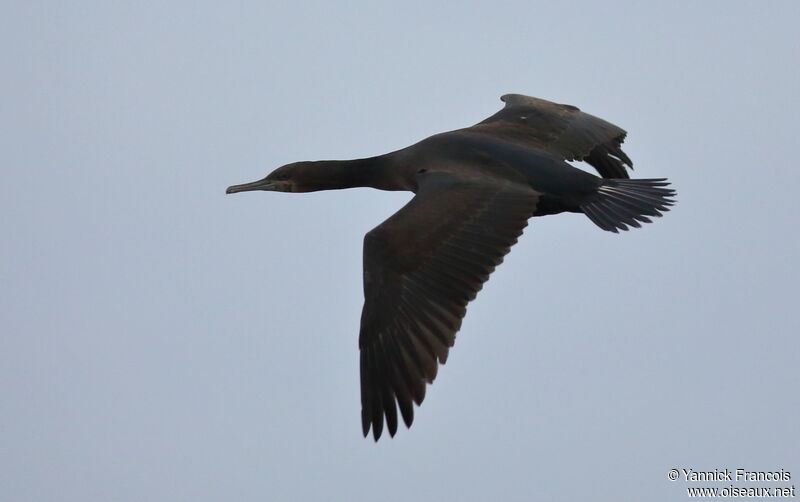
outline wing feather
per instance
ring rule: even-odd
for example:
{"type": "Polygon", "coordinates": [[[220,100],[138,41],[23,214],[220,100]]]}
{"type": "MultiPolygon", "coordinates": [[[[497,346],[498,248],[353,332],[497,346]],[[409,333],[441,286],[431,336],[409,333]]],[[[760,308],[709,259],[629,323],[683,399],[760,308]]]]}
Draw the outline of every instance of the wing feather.
{"type": "Polygon", "coordinates": [[[634,164],[621,148],[627,133],[617,126],[595,116],[582,112],[579,108],[569,105],[555,103],[541,99],[517,94],[507,94],[501,97],[506,106],[495,114],[468,129],[489,134],[530,147],[541,149],[563,160],[576,161],[584,161],[591,165],[605,178],[629,178],[626,167],[632,169],[634,164]]]}
{"type": "Polygon", "coordinates": [[[376,441],[381,435],[385,426],[391,436],[396,433],[398,408],[407,427],[413,422],[413,403],[421,404],[425,396],[425,384],[434,381],[440,364],[444,364],[466,311],[467,306],[515,242],[535,210],[538,194],[527,187],[500,180],[490,182],[465,179],[454,174],[431,172],[422,177],[417,195],[401,210],[366,235],[364,249],[364,284],[365,298],[359,342],[361,358],[362,428],[365,436],[371,430],[376,441]]]}

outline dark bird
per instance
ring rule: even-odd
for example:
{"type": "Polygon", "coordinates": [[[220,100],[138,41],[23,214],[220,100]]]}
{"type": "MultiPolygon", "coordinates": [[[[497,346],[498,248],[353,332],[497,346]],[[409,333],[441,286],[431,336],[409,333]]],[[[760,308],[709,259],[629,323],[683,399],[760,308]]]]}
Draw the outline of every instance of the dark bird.
{"type": "Polygon", "coordinates": [[[626,169],[633,164],[620,147],[627,133],[623,129],[571,106],[516,94],[502,95],[506,107],[474,126],[434,135],[406,148],[379,156],[357,160],[305,161],[282,166],[260,181],[228,187],[227,193],[258,190],[288,192],[305,192],[361,187],[415,192],[412,201],[365,235],[363,258],[364,303],[360,329],[361,418],[364,437],[371,429],[376,442],[386,425],[391,436],[397,432],[397,408],[408,428],[412,425],[414,408],[424,400],[426,385],[436,378],[438,364],[444,364],[469,304],[520,236],[530,217],[566,212],[583,213],[601,229],[613,232],[639,226],[670,209],[675,194],[665,179],[629,179],[626,169]],[[602,178],[572,166],[566,161],[584,161],[596,169],[602,178]]]}

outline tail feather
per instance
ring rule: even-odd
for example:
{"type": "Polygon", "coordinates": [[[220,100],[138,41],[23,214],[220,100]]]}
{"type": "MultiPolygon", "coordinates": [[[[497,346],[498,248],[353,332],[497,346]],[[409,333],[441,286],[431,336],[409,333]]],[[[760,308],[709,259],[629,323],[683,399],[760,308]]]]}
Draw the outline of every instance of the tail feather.
{"type": "Polygon", "coordinates": [[[604,230],[616,233],[620,230],[627,230],[631,227],[641,227],[640,222],[649,223],[653,221],[648,217],[659,217],[671,207],[675,202],[673,198],[676,193],[673,189],[668,188],[669,182],[665,179],[603,179],[596,193],[595,197],[580,206],[584,213],[597,225],[604,230]]]}

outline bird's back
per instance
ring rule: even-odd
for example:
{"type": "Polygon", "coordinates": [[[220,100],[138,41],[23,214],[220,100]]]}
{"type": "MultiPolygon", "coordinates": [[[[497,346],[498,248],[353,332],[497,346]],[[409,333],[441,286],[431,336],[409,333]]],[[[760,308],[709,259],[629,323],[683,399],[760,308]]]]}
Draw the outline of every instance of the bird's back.
{"type": "Polygon", "coordinates": [[[445,165],[462,172],[472,172],[477,177],[491,178],[496,177],[526,185],[541,193],[565,197],[595,190],[599,186],[600,178],[575,167],[543,149],[513,142],[504,138],[480,133],[468,128],[440,134],[427,139],[418,145],[421,150],[435,153],[435,155],[426,155],[426,163],[433,168],[445,165]]]}

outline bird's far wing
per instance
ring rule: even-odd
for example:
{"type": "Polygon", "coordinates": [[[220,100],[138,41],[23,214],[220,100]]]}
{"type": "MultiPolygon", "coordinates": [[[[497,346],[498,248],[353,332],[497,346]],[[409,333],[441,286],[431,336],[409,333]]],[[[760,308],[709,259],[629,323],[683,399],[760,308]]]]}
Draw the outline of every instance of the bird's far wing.
{"type": "Polygon", "coordinates": [[[500,180],[486,184],[445,173],[429,172],[419,175],[420,187],[415,197],[404,207],[364,237],[364,287],[365,299],[359,337],[363,434],[367,435],[371,426],[375,440],[381,436],[385,420],[390,436],[396,433],[398,407],[407,426],[413,422],[413,402],[420,404],[425,397],[425,385],[435,379],[438,363],[444,363],[466,311],[466,307],[521,234],[536,206],[538,194],[527,187],[500,180]]]}
{"type": "Polygon", "coordinates": [[[591,165],[605,178],[628,178],[626,165],[632,169],[632,160],[620,149],[626,135],[624,130],[604,120],[586,113],[575,107],[517,94],[506,94],[500,98],[505,102],[505,107],[495,114],[467,130],[490,134],[507,140],[547,151],[565,160],[585,161],[591,165]]]}

